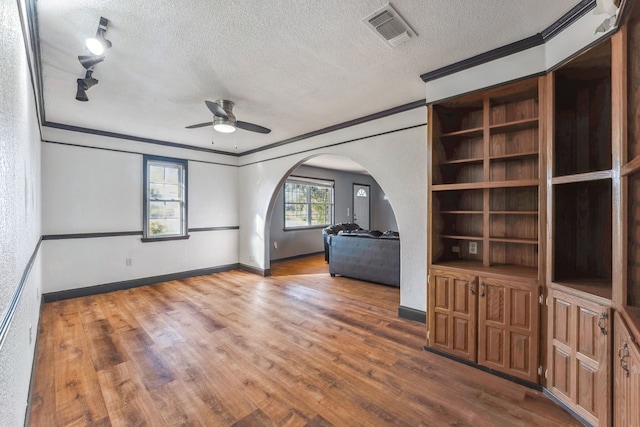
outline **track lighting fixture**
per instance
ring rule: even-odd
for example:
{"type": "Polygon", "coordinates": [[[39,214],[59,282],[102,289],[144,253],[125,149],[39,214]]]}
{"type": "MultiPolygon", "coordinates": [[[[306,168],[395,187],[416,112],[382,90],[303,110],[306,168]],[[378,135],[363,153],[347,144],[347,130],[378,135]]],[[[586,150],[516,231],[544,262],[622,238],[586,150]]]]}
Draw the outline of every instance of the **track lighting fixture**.
{"type": "Polygon", "coordinates": [[[101,16],[98,28],[95,37],[86,39],[86,46],[89,51],[95,55],[102,55],[106,49],[110,48],[112,45],[111,41],[107,40],[105,36],[109,20],[101,16]]]}
{"type": "Polygon", "coordinates": [[[103,61],[104,61],[105,57],[103,56],[85,55],[81,55],[77,57],[79,61],[85,69],[89,70],[91,69],[97,64],[103,61]]]}
{"type": "Polygon", "coordinates": [[[98,80],[92,77],[93,67],[104,60],[105,56],[102,55],[104,51],[112,46],[111,42],[104,37],[109,23],[108,19],[101,16],[95,38],[90,38],[86,40],[86,47],[93,55],[79,55],[78,59],[82,66],[87,70],[84,79],[77,79],[77,87],[76,100],[84,102],[88,102],[86,91],[98,83],[98,80]]]}
{"type": "Polygon", "coordinates": [[[93,70],[87,70],[86,74],[84,79],[77,79],[77,84],[78,88],[77,89],[76,100],[85,102],[89,100],[85,92],[90,88],[98,84],[98,80],[92,77],[93,70]]]}

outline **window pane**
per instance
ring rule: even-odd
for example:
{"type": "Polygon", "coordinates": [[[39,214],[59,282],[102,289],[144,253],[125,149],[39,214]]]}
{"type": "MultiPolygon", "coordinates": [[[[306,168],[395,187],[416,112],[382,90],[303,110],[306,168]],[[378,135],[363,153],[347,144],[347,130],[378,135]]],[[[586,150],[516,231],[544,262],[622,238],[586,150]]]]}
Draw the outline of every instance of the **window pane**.
{"type": "Polygon", "coordinates": [[[151,202],[149,208],[149,217],[152,218],[164,218],[165,216],[165,206],[164,202],[151,202]]]}
{"type": "Polygon", "coordinates": [[[329,196],[329,189],[325,188],[311,187],[311,202],[314,203],[328,203],[329,201],[328,194],[329,196]]]}
{"type": "Polygon", "coordinates": [[[177,200],[180,198],[179,185],[174,185],[168,184],[164,186],[164,198],[167,199],[173,200],[177,200]]]}
{"type": "Polygon", "coordinates": [[[180,224],[180,220],[178,219],[168,219],[164,222],[167,228],[167,234],[180,234],[181,230],[180,224]]]}
{"type": "Polygon", "coordinates": [[[155,165],[151,165],[149,169],[149,178],[150,182],[161,183],[165,182],[164,174],[165,176],[165,168],[161,166],[155,165]]]}
{"type": "Polygon", "coordinates": [[[151,184],[150,187],[150,197],[153,201],[153,199],[161,200],[166,198],[165,193],[165,185],[161,184],[151,184]]]}
{"type": "Polygon", "coordinates": [[[180,168],[166,167],[165,170],[165,177],[166,183],[173,184],[179,184],[179,174],[180,168]]]}
{"type": "Polygon", "coordinates": [[[167,229],[165,225],[165,220],[163,219],[152,219],[149,223],[149,234],[155,236],[162,235],[167,233],[167,229]]]}
{"type": "Polygon", "coordinates": [[[180,203],[178,202],[164,202],[165,208],[165,217],[168,218],[174,218],[179,219],[180,217],[180,203]]]}

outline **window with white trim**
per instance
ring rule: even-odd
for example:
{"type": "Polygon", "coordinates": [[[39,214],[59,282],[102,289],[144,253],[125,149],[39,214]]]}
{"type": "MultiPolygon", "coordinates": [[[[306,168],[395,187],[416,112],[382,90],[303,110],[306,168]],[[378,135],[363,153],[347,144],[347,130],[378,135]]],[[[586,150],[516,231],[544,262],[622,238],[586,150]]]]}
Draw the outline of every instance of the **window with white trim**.
{"type": "Polygon", "coordinates": [[[285,183],[284,188],[284,225],[285,229],[313,228],[326,226],[333,223],[334,197],[334,182],[331,181],[291,176],[285,183]]]}
{"type": "Polygon", "coordinates": [[[187,161],[162,157],[144,156],[144,217],[143,240],[148,241],[187,238],[187,161]]]}

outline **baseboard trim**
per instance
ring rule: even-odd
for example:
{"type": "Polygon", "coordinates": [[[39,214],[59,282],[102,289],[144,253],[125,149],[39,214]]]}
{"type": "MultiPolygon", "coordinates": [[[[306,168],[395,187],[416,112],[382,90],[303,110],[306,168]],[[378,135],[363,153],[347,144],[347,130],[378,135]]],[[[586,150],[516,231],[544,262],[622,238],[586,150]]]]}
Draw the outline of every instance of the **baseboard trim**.
{"type": "Polygon", "coordinates": [[[494,369],[483,366],[471,361],[464,359],[458,357],[428,346],[423,346],[424,350],[444,357],[491,374],[524,386],[541,392],[543,391],[543,387],[538,384],[498,371],[494,369]]]}
{"type": "Polygon", "coordinates": [[[398,317],[405,319],[414,321],[426,324],[426,312],[403,306],[398,306],[398,317]]]}
{"type": "Polygon", "coordinates": [[[121,290],[129,289],[142,286],[155,284],[169,281],[186,279],[187,278],[223,272],[240,269],[240,264],[231,264],[221,266],[199,269],[150,277],[110,283],[68,290],[47,293],[43,295],[45,303],[106,293],[121,290]]]}
{"type": "Polygon", "coordinates": [[[262,269],[248,265],[244,264],[239,264],[239,269],[244,271],[264,277],[272,276],[271,275],[271,270],[270,268],[266,269],[262,269]]]}
{"type": "Polygon", "coordinates": [[[289,261],[297,259],[315,255],[324,254],[324,251],[317,251],[319,252],[315,252],[297,255],[288,257],[275,259],[271,259],[272,263],[276,262],[280,262],[289,261]]]}
{"type": "Polygon", "coordinates": [[[592,425],[576,412],[562,401],[554,395],[547,389],[543,387],[542,393],[547,397],[567,412],[574,418],[579,422],[583,424],[584,426],[591,427],[592,425]]]}

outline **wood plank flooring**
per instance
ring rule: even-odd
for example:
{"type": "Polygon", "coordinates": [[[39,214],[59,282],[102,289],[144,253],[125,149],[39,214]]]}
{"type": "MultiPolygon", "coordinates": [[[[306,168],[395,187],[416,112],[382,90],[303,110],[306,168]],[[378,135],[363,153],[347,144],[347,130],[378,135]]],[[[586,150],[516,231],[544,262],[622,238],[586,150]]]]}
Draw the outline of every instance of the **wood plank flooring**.
{"type": "Polygon", "coordinates": [[[425,340],[425,325],[398,318],[399,289],[339,277],[331,278],[321,255],[272,264],[273,276],[264,278],[240,270],[88,297],[45,304],[39,329],[35,382],[29,416],[31,426],[298,426],[315,427],[338,426],[492,426],[581,425],[540,393],[422,350],[425,340]]]}

